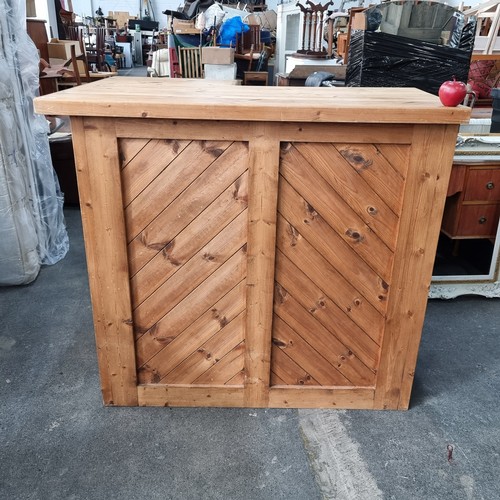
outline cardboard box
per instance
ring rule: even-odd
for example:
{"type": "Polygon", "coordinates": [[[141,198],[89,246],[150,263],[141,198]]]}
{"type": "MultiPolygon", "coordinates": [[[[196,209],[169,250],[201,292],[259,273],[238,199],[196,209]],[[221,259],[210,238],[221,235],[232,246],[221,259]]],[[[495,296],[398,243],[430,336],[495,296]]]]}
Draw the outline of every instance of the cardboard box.
{"type": "Polygon", "coordinates": [[[235,52],[233,48],[209,47],[202,47],[202,64],[225,65],[229,65],[234,63],[234,52],[235,52]]]}
{"type": "Polygon", "coordinates": [[[183,34],[195,34],[200,33],[200,30],[195,28],[195,20],[182,20],[173,18],[173,29],[174,33],[183,34]]]}
{"type": "Polygon", "coordinates": [[[53,39],[47,43],[49,58],[52,59],[61,59],[66,61],[71,58],[71,45],[75,45],[75,55],[77,56],[81,55],[80,46],[78,41],[53,39]]]}

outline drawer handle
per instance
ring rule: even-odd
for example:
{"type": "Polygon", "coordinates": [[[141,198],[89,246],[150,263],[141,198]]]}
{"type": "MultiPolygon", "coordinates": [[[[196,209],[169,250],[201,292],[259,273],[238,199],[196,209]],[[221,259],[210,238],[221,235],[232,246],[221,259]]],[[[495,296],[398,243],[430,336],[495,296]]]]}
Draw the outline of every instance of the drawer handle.
{"type": "Polygon", "coordinates": [[[478,224],[483,224],[487,222],[487,218],[483,216],[481,217],[480,217],[478,221],[480,223],[478,224]]]}
{"type": "Polygon", "coordinates": [[[486,189],[490,190],[494,189],[495,186],[493,182],[492,183],[491,181],[486,184],[486,189]]]}

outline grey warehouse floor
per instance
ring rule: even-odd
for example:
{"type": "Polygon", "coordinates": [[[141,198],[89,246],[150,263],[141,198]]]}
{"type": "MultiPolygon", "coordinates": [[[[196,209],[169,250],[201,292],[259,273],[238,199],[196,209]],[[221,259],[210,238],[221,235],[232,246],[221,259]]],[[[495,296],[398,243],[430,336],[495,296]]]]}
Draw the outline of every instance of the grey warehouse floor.
{"type": "Polygon", "coordinates": [[[71,246],[68,256],[55,266],[43,268],[37,280],[29,286],[0,288],[0,499],[249,499],[336,499],[340,500],[387,499],[500,499],[500,373],[500,303],[498,299],[466,298],[429,302],[410,410],[406,412],[379,412],[361,411],[135,408],[104,408],[101,401],[79,209],[65,210],[71,246]],[[450,462],[448,458],[448,445],[454,446],[450,462]]]}

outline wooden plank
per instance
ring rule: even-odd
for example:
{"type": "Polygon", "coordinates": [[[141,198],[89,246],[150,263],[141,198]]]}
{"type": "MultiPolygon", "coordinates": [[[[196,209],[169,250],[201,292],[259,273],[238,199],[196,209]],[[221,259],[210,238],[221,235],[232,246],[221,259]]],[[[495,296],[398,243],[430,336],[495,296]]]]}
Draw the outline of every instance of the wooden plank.
{"type": "Polygon", "coordinates": [[[270,389],[269,400],[270,406],[276,408],[324,408],[347,409],[373,409],[374,390],[369,388],[326,388],[308,387],[294,388],[275,386],[270,389]]]}
{"type": "Polygon", "coordinates": [[[319,382],[316,380],[300,366],[296,363],[281,349],[273,345],[272,350],[272,385],[276,385],[276,383],[290,385],[313,385],[320,386],[319,382]]]}
{"type": "MultiPolygon", "coordinates": [[[[399,173],[403,180],[406,179],[409,161],[410,146],[406,145],[402,145],[394,143],[388,144],[377,143],[377,141],[373,141],[375,148],[387,161],[394,170],[399,173]]],[[[413,127],[407,127],[407,129],[413,133],[413,127]]]]}
{"type": "Polygon", "coordinates": [[[157,178],[155,182],[146,187],[125,209],[125,218],[127,226],[127,234],[129,242],[139,234],[165,207],[165,200],[173,200],[190,184],[217,158],[230,146],[230,142],[204,141],[192,141],[171,163],[157,178]]]}
{"type": "Polygon", "coordinates": [[[381,314],[349,283],[345,279],[325,258],[302,237],[299,232],[279,215],[278,220],[277,242],[279,250],[299,268],[307,271],[307,275],[313,282],[320,289],[344,311],[348,312],[350,318],[366,332],[373,330],[376,339],[381,331],[381,314]]]}
{"type": "MultiPolygon", "coordinates": [[[[128,162],[122,170],[122,178],[124,206],[127,206],[173,161],[178,154],[188,146],[189,141],[165,140],[151,140],[135,157],[128,162]]],[[[123,140],[119,143],[125,145],[131,140],[123,140]]]]}
{"type": "MultiPolygon", "coordinates": [[[[314,317],[337,338],[352,350],[357,357],[372,370],[376,370],[378,365],[379,344],[360,328],[334,303],[300,270],[279,251],[276,258],[277,282],[289,292],[305,310],[314,317]]],[[[384,324],[383,317],[380,317],[380,331],[384,324]]],[[[377,339],[380,344],[381,334],[377,339]]]]}
{"type": "MultiPolygon", "coordinates": [[[[118,137],[125,138],[151,138],[169,140],[179,140],[183,139],[198,140],[244,141],[248,140],[252,123],[238,121],[182,120],[161,120],[161,126],[157,119],[120,118],[114,121],[118,137]]],[[[274,123],[276,132],[284,142],[332,142],[333,137],[339,143],[348,142],[352,144],[362,143],[391,144],[409,144],[412,136],[412,126],[386,125],[382,131],[379,125],[371,124],[331,124],[325,129],[325,124],[315,123],[274,123]]]]}
{"type": "Polygon", "coordinates": [[[166,198],[163,201],[164,210],[143,229],[129,245],[129,257],[131,273],[133,275],[169,244],[170,247],[176,235],[233,183],[237,180],[247,167],[247,149],[244,143],[233,143],[231,147],[204,171],[178,196],[174,200],[166,198]]]}
{"type": "MultiPolygon", "coordinates": [[[[192,354],[161,379],[161,383],[174,384],[191,384],[211,367],[216,364],[226,355],[242,343],[245,337],[245,313],[242,312],[215,335],[192,354]]],[[[224,385],[225,380],[219,383],[224,385]]]]}
{"type": "Polygon", "coordinates": [[[134,309],[134,324],[140,330],[148,330],[188,295],[199,285],[211,275],[245,245],[247,236],[247,211],[245,210],[230,223],[227,227],[183,265],[154,292],[150,296],[134,309]]]}
{"type": "Polygon", "coordinates": [[[230,386],[224,385],[220,387],[214,386],[199,386],[187,385],[173,386],[156,384],[154,385],[140,385],[138,388],[139,406],[158,406],[197,407],[201,406],[208,407],[244,407],[244,400],[242,388],[238,386],[230,386]]]}
{"type": "MultiPolygon", "coordinates": [[[[374,373],[354,355],[351,349],[339,340],[311,315],[304,311],[295,299],[283,288],[277,285],[274,311],[276,315],[289,325],[291,329],[286,332],[286,336],[282,338],[278,336],[275,328],[272,334],[280,340],[276,345],[285,349],[296,362],[310,373],[323,385],[356,385],[360,386],[373,385],[374,379],[374,373]],[[336,382],[325,382],[314,370],[321,368],[327,370],[325,359],[335,370],[329,368],[331,377],[335,376],[336,382]],[[343,377],[337,377],[336,369],[343,377]],[[312,348],[315,352],[311,351],[308,346],[312,348]],[[305,352],[309,353],[303,358],[305,352]],[[299,354],[302,359],[298,361],[299,354]]],[[[276,316],[274,322],[279,324],[276,316]]]]}
{"type": "Polygon", "coordinates": [[[243,358],[243,368],[233,377],[231,379],[227,381],[225,385],[239,385],[243,386],[245,378],[244,365],[244,355],[243,358]]]}
{"type": "Polygon", "coordinates": [[[134,138],[124,141],[118,141],[120,162],[121,168],[124,168],[149,142],[149,138],[140,139],[134,138]]]}
{"type": "Polygon", "coordinates": [[[388,282],[391,273],[393,256],[391,251],[351,209],[297,151],[293,146],[282,152],[282,159],[279,171],[290,184],[327,222],[342,238],[345,242],[357,252],[384,281],[388,282]]]}
{"type": "Polygon", "coordinates": [[[122,212],[118,146],[113,128],[103,128],[100,120],[96,118],[82,119],[72,118],[73,143],[76,161],[85,244],[93,311],[95,332],[103,399],[106,405],[137,405],[136,372],[126,248],[125,225],[122,212]]]}
{"type": "Polygon", "coordinates": [[[360,175],[385,201],[395,214],[399,214],[401,210],[402,195],[404,184],[404,178],[400,175],[395,175],[395,170],[389,162],[380,154],[375,146],[370,144],[366,145],[336,144],[336,147],[340,153],[360,175]]]}
{"type": "Polygon", "coordinates": [[[338,123],[397,123],[402,124],[425,123],[462,123],[468,121],[471,109],[464,107],[451,108],[442,106],[437,97],[413,88],[376,88],[276,87],[228,86],[220,93],[220,83],[197,79],[140,78],[126,77],[126,86],[120,76],[89,84],[74,87],[66,92],[51,94],[34,99],[36,112],[51,115],[66,115],[73,116],[96,115],[116,118],[121,117],[189,119],[197,120],[201,116],[216,120],[223,120],[283,122],[288,121],[338,123]]]}
{"type": "MultiPolygon", "coordinates": [[[[366,298],[380,313],[384,314],[386,310],[386,302],[389,285],[374,272],[366,263],[326,222],[319,213],[296,192],[282,176],[280,180],[279,204],[278,209],[283,218],[293,226],[335,269],[339,270],[344,278],[366,298]]],[[[344,311],[350,312],[349,308],[344,311]]]]}
{"type": "MultiPolygon", "coordinates": [[[[293,317],[289,315],[287,310],[275,308],[277,314],[274,319],[273,338],[273,345],[278,348],[284,350],[288,357],[292,359],[303,371],[315,379],[319,385],[334,386],[348,386],[353,385],[339,370],[338,362],[333,364],[317,350],[318,342],[314,347],[302,337],[304,330],[299,323],[293,317]]],[[[272,371],[282,378],[285,377],[284,371],[285,367],[279,367],[280,358],[273,358],[272,371]]]]}
{"type": "MultiPolygon", "coordinates": [[[[172,322],[171,337],[156,338],[155,341],[162,344],[158,346],[161,350],[146,363],[139,368],[139,379],[141,383],[157,383],[174,368],[211,338],[226,325],[244,311],[246,286],[244,279],[206,311],[201,314],[197,319],[192,319],[192,313],[197,314],[196,310],[192,311],[190,317],[182,321],[172,322]]],[[[143,358],[142,354],[145,349],[140,345],[152,338],[144,336],[138,341],[139,347],[138,365],[143,358]]]]}
{"type": "MultiPolygon", "coordinates": [[[[168,244],[131,278],[132,301],[134,305],[138,305],[161,285],[198,251],[219,233],[229,223],[247,207],[248,201],[247,173],[239,178],[183,230],[171,239],[168,244]]],[[[182,226],[187,222],[183,219],[193,216],[191,212],[185,211],[172,218],[170,223],[166,228],[172,229],[174,235],[178,224],[182,226]]],[[[140,260],[134,258],[136,254],[136,249],[132,247],[135,240],[129,246],[129,264],[132,274],[139,265],[140,260]]],[[[155,252],[150,246],[146,246],[152,253],[155,252]]],[[[169,240],[167,235],[163,240],[169,240]]]]}
{"type": "Polygon", "coordinates": [[[271,339],[273,310],[274,268],[276,237],[276,222],[279,168],[279,140],[270,124],[256,124],[250,142],[249,175],[248,236],[248,256],[246,336],[245,367],[246,376],[245,387],[245,403],[250,406],[261,407],[267,406],[267,395],[269,390],[270,378],[271,339]]]}
{"type": "Polygon", "coordinates": [[[281,378],[272,371],[271,372],[271,386],[282,385],[287,385],[281,378]]]}
{"type": "Polygon", "coordinates": [[[235,375],[244,371],[244,342],[241,342],[221,359],[196,379],[193,383],[196,384],[217,384],[215,385],[225,384],[235,376],[235,375]]]}
{"type": "Polygon", "coordinates": [[[375,398],[375,407],[387,409],[404,409],[408,407],[418,348],[420,341],[433,265],[448,183],[450,175],[457,131],[457,127],[422,126],[416,127],[404,197],[404,206],[401,218],[401,226],[394,265],[393,281],[388,300],[387,322],[382,346],[375,398]]]}
{"type": "Polygon", "coordinates": [[[316,143],[295,143],[294,145],[299,152],[330,185],[336,192],[372,231],[394,252],[398,223],[398,217],[379,196],[351,166],[333,145],[316,143]]]}
{"type": "Polygon", "coordinates": [[[173,332],[180,332],[190,324],[193,318],[197,317],[209,309],[246,276],[246,250],[242,248],[212,275],[194,290],[169,313],[165,316],[151,329],[145,332],[138,332],[141,336],[137,341],[136,350],[137,362],[139,366],[145,363],[165,345],[165,339],[170,339],[173,332]],[[190,311],[190,315],[186,315],[186,309],[190,311]]]}
{"type": "Polygon", "coordinates": [[[252,124],[239,121],[203,120],[182,120],[176,119],[172,120],[166,119],[163,120],[153,119],[121,118],[115,120],[115,124],[117,136],[121,138],[149,138],[153,137],[158,140],[196,140],[219,141],[235,141],[237,142],[248,141],[252,124]]]}

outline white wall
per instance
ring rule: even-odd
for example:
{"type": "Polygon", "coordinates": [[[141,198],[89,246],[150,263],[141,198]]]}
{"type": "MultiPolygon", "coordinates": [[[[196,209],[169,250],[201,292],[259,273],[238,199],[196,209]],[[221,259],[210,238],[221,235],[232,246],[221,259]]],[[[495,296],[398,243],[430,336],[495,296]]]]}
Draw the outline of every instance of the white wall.
{"type": "Polygon", "coordinates": [[[177,10],[180,4],[184,5],[182,0],[150,0],[151,8],[142,0],[72,0],[73,10],[78,16],[95,16],[95,11],[100,7],[106,17],[109,11],[121,11],[128,12],[133,16],[139,16],[140,10],[143,14],[146,8],[154,13],[155,20],[159,22],[160,28],[165,27],[167,22],[167,17],[161,12],[167,9],[173,10],[177,10]]]}

